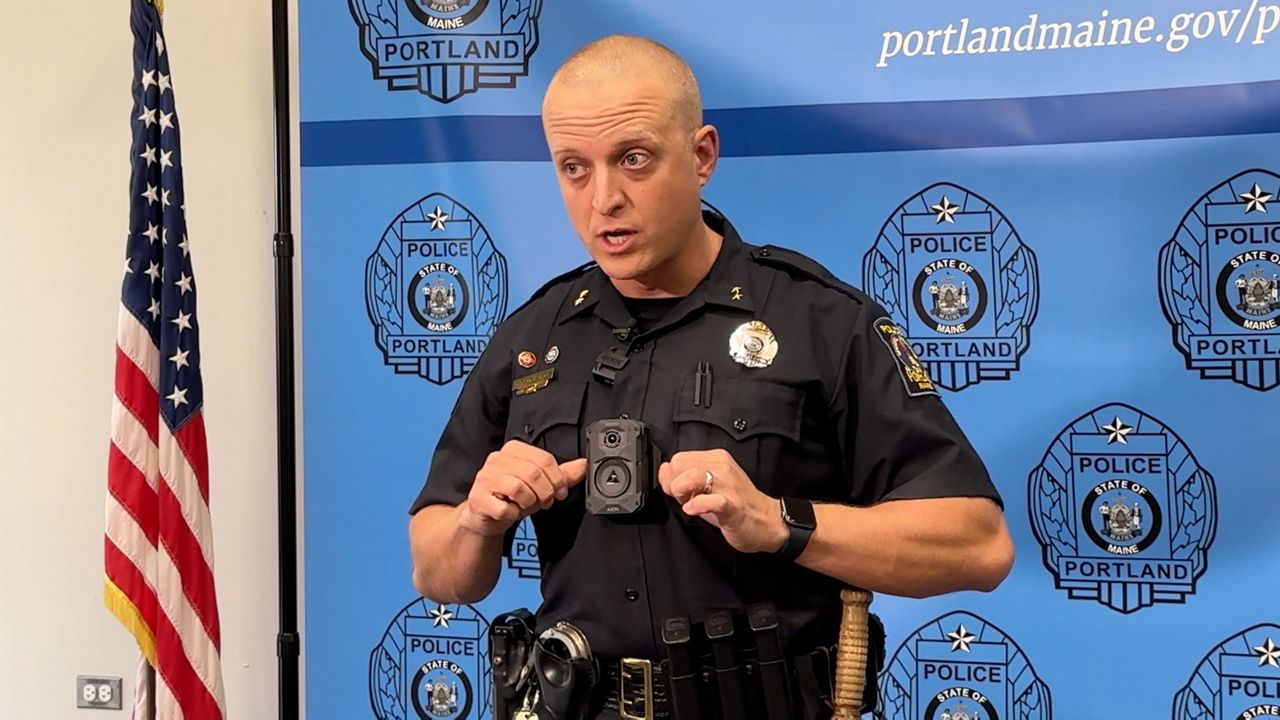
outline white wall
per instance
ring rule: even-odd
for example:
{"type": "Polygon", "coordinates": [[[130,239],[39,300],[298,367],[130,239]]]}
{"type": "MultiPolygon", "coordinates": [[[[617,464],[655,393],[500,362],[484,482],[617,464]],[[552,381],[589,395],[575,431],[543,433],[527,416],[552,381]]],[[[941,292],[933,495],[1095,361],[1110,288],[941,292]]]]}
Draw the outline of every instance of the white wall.
{"type": "MultiPolygon", "coordinates": [[[[115,330],[127,218],[131,45],[128,1],[86,2],[4,2],[0,12],[0,308],[5,348],[0,354],[0,636],[0,719],[125,718],[128,714],[74,709],[74,677],[85,672],[125,677],[127,708],[138,655],[131,638],[102,606],[103,518],[115,330]]],[[[189,232],[199,293],[218,590],[223,632],[223,664],[230,718],[276,718],[277,674],[274,643],[277,626],[273,280],[270,241],[274,226],[270,8],[269,0],[168,0],[166,30],[184,146],[189,232]]]]}

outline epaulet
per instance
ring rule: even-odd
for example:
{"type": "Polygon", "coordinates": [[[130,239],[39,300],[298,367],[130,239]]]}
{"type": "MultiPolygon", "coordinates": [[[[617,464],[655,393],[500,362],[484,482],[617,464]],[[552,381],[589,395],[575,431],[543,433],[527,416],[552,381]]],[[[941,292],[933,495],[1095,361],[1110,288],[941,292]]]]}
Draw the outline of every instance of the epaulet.
{"type": "Polygon", "coordinates": [[[752,248],[750,254],[754,262],[800,276],[842,293],[860,304],[864,303],[866,295],[856,288],[837,277],[821,264],[807,256],[790,249],[772,245],[752,248]]]}
{"type": "Polygon", "coordinates": [[[542,297],[553,288],[564,283],[577,279],[597,266],[594,261],[590,261],[552,278],[539,288],[522,304],[508,313],[508,317],[513,316],[521,310],[542,297]]]}

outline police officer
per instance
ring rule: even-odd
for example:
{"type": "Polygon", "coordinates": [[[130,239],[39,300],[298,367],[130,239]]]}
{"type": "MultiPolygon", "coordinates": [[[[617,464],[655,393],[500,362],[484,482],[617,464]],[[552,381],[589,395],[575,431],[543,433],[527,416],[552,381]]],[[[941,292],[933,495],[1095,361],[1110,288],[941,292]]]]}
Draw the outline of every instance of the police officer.
{"type": "Polygon", "coordinates": [[[573,55],[555,74],[545,96],[541,118],[568,213],[593,262],[551,281],[501,326],[468,378],[438,445],[410,522],[415,587],[435,602],[477,602],[497,584],[504,546],[521,518],[533,518],[543,575],[539,629],[564,618],[583,630],[602,664],[624,657],[661,659],[660,621],[768,600],[778,608],[780,638],[789,657],[834,644],[840,620],[839,589],[847,584],[886,594],[919,597],[966,589],[992,590],[1011,570],[1013,551],[998,495],[983,465],[884,309],[810,259],[782,248],[748,244],[726,218],[702,210],[701,196],[720,155],[718,129],[703,122],[697,85],[688,66],[666,47],[641,38],[617,36],[594,42],[573,55]],[[662,457],[653,498],[642,516],[615,518],[585,512],[585,428],[595,420],[622,416],[645,422],[662,457]]]}

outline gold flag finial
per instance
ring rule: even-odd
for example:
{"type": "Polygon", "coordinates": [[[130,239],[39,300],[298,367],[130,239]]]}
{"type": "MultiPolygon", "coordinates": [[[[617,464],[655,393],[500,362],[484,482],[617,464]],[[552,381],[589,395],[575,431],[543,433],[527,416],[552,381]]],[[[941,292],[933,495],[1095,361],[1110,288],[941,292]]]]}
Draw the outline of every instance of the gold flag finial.
{"type": "Polygon", "coordinates": [[[159,13],[163,15],[164,9],[164,0],[148,0],[155,5],[159,13]]]}

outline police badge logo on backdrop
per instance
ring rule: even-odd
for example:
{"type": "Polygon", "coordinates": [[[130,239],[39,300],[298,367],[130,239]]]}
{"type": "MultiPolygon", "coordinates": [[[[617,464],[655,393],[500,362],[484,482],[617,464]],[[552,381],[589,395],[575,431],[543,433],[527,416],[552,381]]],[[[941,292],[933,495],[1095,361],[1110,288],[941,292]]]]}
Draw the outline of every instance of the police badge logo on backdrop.
{"type": "Polygon", "coordinates": [[[513,88],[518,78],[528,74],[529,62],[539,43],[538,22],[543,0],[349,0],[351,12],[360,27],[360,48],[372,64],[374,78],[385,80],[390,90],[417,90],[437,101],[447,103],[484,88],[513,88]]]}
{"type": "Polygon", "coordinates": [[[1021,356],[1029,347],[1030,329],[1036,317],[1039,293],[1036,257],[1008,220],[994,205],[973,192],[948,182],[932,185],[903,203],[885,222],[875,243],[863,258],[863,286],[906,331],[913,348],[936,384],[957,392],[984,380],[1006,380],[1018,370],[1021,356]]]}
{"type": "Polygon", "coordinates": [[[1190,449],[1170,428],[1141,410],[1119,403],[1101,406],[1069,424],[1050,444],[1042,462],[1030,473],[1028,494],[1033,533],[1043,549],[1043,561],[1060,589],[1066,589],[1071,599],[1091,599],[1125,614],[1159,603],[1183,603],[1207,568],[1207,553],[1215,535],[1217,510],[1214,478],[1198,464],[1190,449]]]}
{"type": "Polygon", "coordinates": [[[433,193],[411,206],[391,222],[366,264],[366,304],[376,343],[386,362],[398,373],[415,373],[440,386],[465,376],[475,364],[507,311],[507,263],[480,222],[464,205],[443,194],[433,193]]]}
{"type": "Polygon", "coordinates": [[[895,720],[1048,720],[1052,715],[1049,687],[1039,678],[1021,648],[1001,630],[984,619],[967,612],[956,611],[935,619],[907,637],[886,666],[880,680],[882,704],[885,718],[895,720]]]}
{"type": "Polygon", "coordinates": [[[508,569],[522,579],[536,580],[541,578],[540,565],[536,535],[531,519],[527,517],[517,525],[506,562],[508,569]]]}
{"type": "Polygon", "coordinates": [[[1266,391],[1280,385],[1280,215],[1271,211],[1280,207],[1280,175],[1266,170],[1254,169],[1242,172],[1210,190],[1191,207],[1171,239],[1162,247],[1159,256],[1159,278],[1162,310],[1173,327],[1174,344],[1185,357],[1188,369],[1198,370],[1203,379],[1228,379],[1255,390],[1266,391]]]}
{"type": "Polygon", "coordinates": [[[1174,696],[1172,720],[1249,720],[1280,717],[1280,625],[1268,623],[1253,626],[1226,640],[1207,654],[1191,674],[1188,683],[1174,696]]]}
{"type": "Polygon", "coordinates": [[[376,720],[471,720],[488,716],[491,688],[491,666],[489,662],[487,641],[488,621],[469,605],[437,605],[421,597],[409,604],[392,621],[380,643],[371,653],[369,664],[369,689],[371,706],[376,720]]]}

